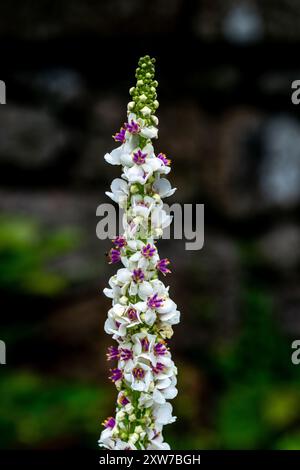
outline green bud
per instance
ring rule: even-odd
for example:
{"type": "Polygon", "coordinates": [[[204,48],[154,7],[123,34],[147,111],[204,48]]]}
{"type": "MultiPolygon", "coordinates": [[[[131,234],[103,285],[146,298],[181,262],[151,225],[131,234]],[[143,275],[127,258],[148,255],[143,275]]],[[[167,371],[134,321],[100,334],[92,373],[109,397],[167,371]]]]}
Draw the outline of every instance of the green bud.
{"type": "Polygon", "coordinates": [[[133,194],[135,194],[139,192],[139,189],[137,185],[133,184],[130,188],[130,192],[133,194]]]}
{"type": "Polygon", "coordinates": [[[139,96],[139,100],[142,102],[145,102],[147,100],[147,96],[144,94],[143,94],[139,96]]]}
{"type": "Polygon", "coordinates": [[[154,78],[155,70],[155,59],[151,59],[149,55],[141,57],[138,62],[138,66],[136,70],[136,79],[137,77],[136,87],[130,88],[129,92],[132,97],[132,100],[128,106],[128,112],[132,111],[136,114],[137,118],[144,120],[145,125],[151,125],[152,121],[152,116],[155,112],[158,106],[156,90],[158,83],[154,78]]]}

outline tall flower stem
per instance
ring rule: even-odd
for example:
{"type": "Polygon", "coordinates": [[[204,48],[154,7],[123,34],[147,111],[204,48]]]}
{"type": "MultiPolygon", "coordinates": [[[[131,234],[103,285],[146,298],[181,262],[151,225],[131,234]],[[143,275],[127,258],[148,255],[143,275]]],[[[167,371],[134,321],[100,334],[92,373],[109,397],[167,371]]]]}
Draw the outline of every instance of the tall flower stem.
{"type": "Polygon", "coordinates": [[[164,153],[155,154],[152,142],[158,135],[158,120],[156,112],[159,105],[156,90],[158,83],[155,79],[155,59],[145,56],[139,60],[136,76],[136,85],[130,89],[131,100],[128,104],[127,121],[112,138],[121,145],[103,157],[109,164],[122,166],[121,178],[116,178],[111,185],[111,192],[105,193],[124,210],[123,226],[124,234],[114,237],[109,255],[109,263],[120,263],[124,265],[109,279],[109,288],[104,289],[104,294],[112,300],[112,308],[109,310],[104,329],[117,342],[108,349],[107,359],[115,363],[110,370],[110,379],[115,383],[118,393],[115,417],[109,417],[103,423],[105,428],[102,432],[99,441],[100,446],[113,450],[132,449],[169,449],[169,445],[164,441],[162,433],[163,426],[176,420],[172,415],[172,406],[168,401],[177,395],[176,382],[177,370],[171,357],[167,342],[173,335],[172,326],[179,323],[180,314],[175,303],[169,298],[169,290],[159,278],[170,273],[168,258],[161,259],[156,246],[156,240],[162,236],[164,228],[170,224],[172,219],[163,208],[163,199],[173,194],[175,190],[164,176],[170,172],[170,161],[164,153]]]}

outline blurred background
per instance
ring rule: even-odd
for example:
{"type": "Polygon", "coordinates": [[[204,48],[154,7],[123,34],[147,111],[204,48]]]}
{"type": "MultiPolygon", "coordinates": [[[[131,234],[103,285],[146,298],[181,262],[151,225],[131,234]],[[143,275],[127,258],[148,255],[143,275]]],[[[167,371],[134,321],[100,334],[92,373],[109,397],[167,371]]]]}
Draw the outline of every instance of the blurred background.
{"type": "Polygon", "coordinates": [[[107,200],[104,193],[120,170],[105,164],[102,155],[116,146],[111,137],[125,120],[129,86],[135,85],[134,72],[139,56],[149,54],[157,58],[160,133],[156,149],[164,152],[173,160],[172,185],[179,189],[169,202],[205,203],[205,245],[201,251],[184,251],[184,241],[161,241],[161,256],[171,258],[173,274],[168,278],[173,296],[182,312],[182,321],[170,343],[179,371],[179,396],[173,401],[178,422],[165,428],[165,436],[174,449],[300,449],[300,367],[291,364],[291,342],[300,337],[300,109],[291,103],[291,82],[300,78],[300,3],[295,0],[193,0],[156,0],[64,1],[2,0],[0,18],[1,79],[7,84],[7,104],[0,107],[0,280],[1,304],[0,337],[7,346],[7,365],[0,368],[0,446],[6,449],[96,449],[102,420],[113,413],[116,392],[107,379],[109,366],[104,355],[111,340],[102,330],[110,303],[101,293],[116,266],[107,266],[104,255],[111,243],[96,239],[96,207],[107,200]]]}

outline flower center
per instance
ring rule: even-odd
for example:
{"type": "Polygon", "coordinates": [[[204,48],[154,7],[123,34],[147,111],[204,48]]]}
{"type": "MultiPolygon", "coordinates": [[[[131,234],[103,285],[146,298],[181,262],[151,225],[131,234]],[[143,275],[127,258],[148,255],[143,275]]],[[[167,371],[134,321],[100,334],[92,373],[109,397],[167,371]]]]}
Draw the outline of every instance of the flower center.
{"type": "Polygon", "coordinates": [[[149,350],[149,340],[145,337],[146,338],[142,338],[141,341],[141,345],[144,352],[148,352],[149,350]]]}
{"type": "Polygon", "coordinates": [[[122,348],[120,354],[120,358],[125,361],[127,361],[133,358],[133,354],[131,350],[124,348],[122,348]]]}
{"type": "Polygon", "coordinates": [[[115,425],[115,418],[111,417],[108,417],[103,423],[104,427],[107,428],[113,429],[115,425]]]}
{"type": "Polygon", "coordinates": [[[132,134],[136,134],[139,133],[140,129],[140,127],[138,123],[132,119],[130,122],[131,123],[125,123],[124,126],[127,131],[132,134]]]}
{"type": "Polygon", "coordinates": [[[144,273],[143,272],[140,268],[134,270],[132,276],[133,280],[135,283],[139,283],[143,281],[145,277],[144,273]]]}
{"type": "Polygon", "coordinates": [[[155,367],[154,365],[152,369],[153,371],[153,373],[158,374],[164,371],[165,367],[164,364],[160,363],[157,363],[155,367]]]}
{"type": "Polygon", "coordinates": [[[138,316],[137,318],[137,311],[133,308],[132,307],[128,309],[127,314],[127,315],[130,320],[130,321],[134,321],[137,320],[138,316]]]}
{"type": "Polygon", "coordinates": [[[156,249],[149,244],[148,244],[142,248],[142,255],[146,258],[148,259],[154,256],[156,249]]]}
{"type": "Polygon", "coordinates": [[[158,297],[158,294],[154,294],[153,296],[148,298],[147,302],[147,306],[151,309],[153,309],[160,308],[163,304],[164,300],[163,299],[158,297]]]}
{"type": "Polygon", "coordinates": [[[141,165],[144,164],[147,156],[147,153],[143,153],[140,149],[138,151],[133,153],[133,160],[137,165],[141,165]]]}
{"type": "Polygon", "coordinates": [[[140,380],[144,378],[145,376],[145,371],[144,369],[140,367],[137,367],[133,369],[133,375],[136,379],[140,380]]]}

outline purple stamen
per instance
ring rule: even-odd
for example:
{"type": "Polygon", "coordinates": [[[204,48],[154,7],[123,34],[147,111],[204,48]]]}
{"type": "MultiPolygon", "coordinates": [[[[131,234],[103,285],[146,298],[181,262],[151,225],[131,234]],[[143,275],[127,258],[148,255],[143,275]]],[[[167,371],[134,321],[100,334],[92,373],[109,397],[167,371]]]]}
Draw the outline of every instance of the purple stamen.
{"type": "Polygon", "coordinates": [[[134,368],[132,372],[134,377],[135,377],[135,378],[140,380],[144,378],[145,374],[145,370],[143,368],[137,367],[135,368],[134,368]]]}
{"type": "Polygon", "coordinates": [[[115,418],[111,417],[109,417],[102,423],[106,429],[107,428],[113,429],[116,423],[115,418]]]}
{"type": "Polygon", "coordinates": [[[113,138],[116,142],[120,142],[124,143],[126,139],[125,140],[125,135],[126,129],[122,127],[121,127],[119,132],[118,132],[114,135],[112,136],[113,138]]]}
{"type": "Polygon", "coordinates": [[[156,251],[156,249],[149,244],[148,244],[142,248],[142,255],[146,258],[152,258],[156,251]]]}
{"type": "Polygon", "coordinates": [[[133,153],[133,160],[137,165],[141,165],[145,163],[145,160],[147,156],[147,153],[144,153],[139,149],[137,152],[133,153]]]}
{"type": "Polygon", "coordinates": [[[156,366],[154,366],[152,367],[153,373],[158,374],[164,371],[165,367],[165,365],[161,363],[157,363],[156,366]]]}
{"type": "Polygon", "coordinates": [[[121,370],[117,368],[113,369],[110,369],[111,375],[109,377],[113,382],[117,382],[118,380],[122,379],[123,375],[121,370]]]}
{"type": "Polygon", "coordinates": [[[107,356],[107,360],[114,360],[119,358],[119,351],[117,347],[115,346],[110,346],[109,348],[108,346],[108,351],[106,355],[107,356]]]}
{"type": "Polygon", "coordinates": [[[118,403],[122,406],[124,406],[129,403],[129,401],[126,396],[122,393],[118,398],[118,403]]]}
{"type": "Polygon", "coordinates": [[[132,119],[130,123],[125,123],[124,126],[127,131],[132,134],[138,134],[140,130],[140,127],[138,123],[132,119]]]}
{"type": "Polygon", "coordinates": [[[170,263],[171,262],[167,259],[169,258],[164,258],[166,259],[162,259],[157,263],[156,268],[164,275],[171,272],[167,267],[170,263]]]}
{"type": "Polygon", "coordinates": [[[147,301],[147,305],[150,309],[154,309],[159,308],[163,305],[164,299],[158,297],[158,294],[154,294],[153,296],[149,297],[147,301]]]}
{"type": "Polygon", "coordinates": [[[144,352],[148,352],[149,350],[149,340],[145,337],[146,338],[142,338],[140,342],[141,342],[142,349],[144,352]]]}
{"type": "Polygon", "coordinates": [[[165,166],[170,166],[171,162],[171,160],[167,158],[165,154],[164,153],[160,153],[157,155],[157,159],[158,158],[162,161],[165,166]]]}
{"type": "Polygon", "coordinates": [[[133,358],[133,354],[131,350],[125,348],[121,348],[120,357],[122,360],[127,361],[133,358]]]}
{"type": "Polygon", "coordinates": [[[121,255],[119,250],[114,248],[112,248],[109,253],[109,264],[113,264],[119,262],[121,258],[121,255]]]}
{"type": "Polygon", "coordinates": [[[138,206],[147,207],[147,208],[149,207],[149,203],[148,203],[143,200],[139,201],[137,201],[136,204],[138,206]]]}
{"type": "Polygon", "coordinates": [[[143,272],[140,268],[133,270],[132,276],[133,280],[135,283],[139,283],[143,281],[145,277],[145,276],[143,272]]]}
{"type": "Polygon", "coordinates": [[[160,356],[162,356],[166,354],[167,353],[167,349],[165,345],[162,343],[157,343],[154,347],[154,351],[155,355],[160,356]]]}
{"type": "Polygon", "coordinates": [[[134,321],[137,320],[138,316],[137,317],[137,312],[134,308],[130,307],[127,311],[127,315],[130,320],[130,321],[134,321]]]}
{"type": "Polygon", "coordinates": [[[119,236],[115,237],[112,241],[112,242],[118,249],[120,249],[126,246],[127,243],[125,238],[122,236],[119,236]]]}

